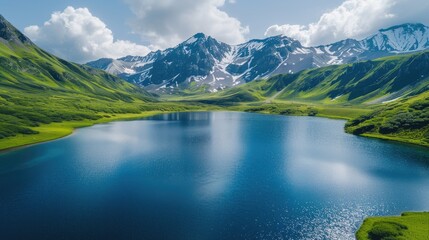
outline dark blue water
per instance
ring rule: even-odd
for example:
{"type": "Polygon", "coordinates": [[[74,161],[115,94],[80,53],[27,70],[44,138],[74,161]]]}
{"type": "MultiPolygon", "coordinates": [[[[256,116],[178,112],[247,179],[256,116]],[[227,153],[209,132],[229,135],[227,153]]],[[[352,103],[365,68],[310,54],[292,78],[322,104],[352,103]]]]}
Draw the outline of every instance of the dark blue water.
{"type": "Polygon", "coordinates": [[[209,113],[187,113],[164,115],[141,121],[117,122],[78,130],[72,136],[56,141],[24,148],[0,154],[0,239],[255,239],[354,239],[354,233],[365,216],[373,215],[398,214],[406,210],[429,210],[429,151],[423,148],[352,136],[343,132],[344,121],[304,117],[291,117],[225,112],[209,113]]]}

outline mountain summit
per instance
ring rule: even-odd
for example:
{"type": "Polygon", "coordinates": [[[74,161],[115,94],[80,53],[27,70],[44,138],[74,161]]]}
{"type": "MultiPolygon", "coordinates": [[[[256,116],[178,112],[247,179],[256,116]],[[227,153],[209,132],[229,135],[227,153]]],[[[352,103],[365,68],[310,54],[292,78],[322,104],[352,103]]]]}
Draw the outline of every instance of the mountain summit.
{"type": "Polygon", "coordinates": [[[295,73],[306,69],[315,68],[338,64],[352,63],[387,56],[424,50],[429,48],[429,27],[422,24],[412,24],[408,23],[380,30],[375,34],[362,40],[348,39],[331,44],[313,47],[305,47],[297,40],[282,35],[261,39],[251,40],[245,43],[237,45],[228,45],[202,33],[198,33],[175,47],[161,51],[153,52],[146,56],[129,56],[115,60],[111,59],[101,59],[87,64],[93,67],[100,68],[123,78],[130,82],[140,85],[151,91],[166,93],[180,91],[192,92],[199,91],[209,91],[213,92],[245,83],[260,78],[264,78],[278,74],[295,73]]]}
{"type": "Polygon", "coordinates": [[[364,43],[367,47],[377,51],[400,52],[418,51],[423,50],[429,48],[429,27],[419,23],[415,24],[407,23],[408,24],[397,25],[386,29],[382,29],[375,35],[365,40],[364,43]]]}
{"type": "Polygon", "coordinates": [[[32,44],[31,40],[24,35],[18,30],[1,15],[0,16],[0,40],[3,40],[9,42],[13,42],[19,44],[32,44]]]}

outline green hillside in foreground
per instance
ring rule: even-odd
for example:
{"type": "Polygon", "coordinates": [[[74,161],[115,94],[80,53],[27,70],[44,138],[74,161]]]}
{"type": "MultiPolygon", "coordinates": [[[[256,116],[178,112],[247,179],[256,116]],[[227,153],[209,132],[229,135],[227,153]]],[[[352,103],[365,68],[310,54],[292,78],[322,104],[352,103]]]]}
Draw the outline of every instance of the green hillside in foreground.
{"type": "Polygon", "coordinates": [[[128,107],[126,103],[138,101],[143,102],[150,99],[149,95],[142,90],[115,77],[104,72],[62,60],[40,49],[2,17],[0,15],[0,139],[18,134],[33,134],[38,132],[31,128],[44,124],[69,120],[93,120],[101,118],[100,113],[121,113],[136,112],[138,109],[128,107]]]}
{"type": "Polygon", "coordinates": [[[392,217],[373,217],[366,219],[356,235],[357,240],[404,240],[408,239],[417,240],[425,240],[429,239],[429,213],[417,213],[407,212],[409,213],[404,213],[400,216],[392,217]]]}

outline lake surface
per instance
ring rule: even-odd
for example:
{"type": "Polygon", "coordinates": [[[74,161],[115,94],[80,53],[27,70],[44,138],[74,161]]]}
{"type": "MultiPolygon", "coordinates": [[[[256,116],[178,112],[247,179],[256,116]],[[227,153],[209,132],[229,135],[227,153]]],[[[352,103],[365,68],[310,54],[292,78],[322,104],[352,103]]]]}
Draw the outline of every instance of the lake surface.
{"type": "Polygon", "coordinates": [[[344,121],[305,117],[292,117],[226,112],[162,114],[142,121],[116,122],[77,130],[73,135],[59,140],[6,152],[0,153],[0,239],[266,239],[354,239],[354,233],[366,216],[399,214],[406,210],[429,210],[429,151],[424,148],[353,136],[343,133],[344,121]]]}

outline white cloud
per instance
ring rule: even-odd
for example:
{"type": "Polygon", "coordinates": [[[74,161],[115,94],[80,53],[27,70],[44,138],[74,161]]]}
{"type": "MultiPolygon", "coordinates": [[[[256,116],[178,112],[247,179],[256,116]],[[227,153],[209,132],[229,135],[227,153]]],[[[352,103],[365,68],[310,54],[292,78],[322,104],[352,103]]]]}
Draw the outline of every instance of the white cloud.
{"type": "MultiPolygon", "coordinates": [[[[245,35],[249,32],[249,28],[243,26],[239,20],[230,16],[219,8],[225,5],[225,0],[129,0],[125,0],[136,17],[132,25],[135,32],[141,34],[144,40],[148,40],[156,47],[163,48],[172,47],[196,33],[201,32],[205,33],[227,43],[234,44],[245,42],[245,35]]],[[[235,1],[228,0],[230,3],[235,1]]]]}
{"type": "MultiPolygon", "coordinates": [[[[393,23],[393,19],[398,19],[398,15],[403,13],[394,11],[398,6],[411,1],[399,0],[346,0],[338,7],[330,11],[325,13],[320,17],[319,21],[308,25],[274,25],[269,27],[264,35],[269,36],[283,34],[300,40],[305,46],[330,43],[347,38],[360,38],[368,35],[383,27],[386,27],[386,24],[393,23]]],[[[414,0],[418,2],[423,0],[414,0]]]]}
{"type": "Polygon", "coordinates": [[[74,8],[69,6],[62,12],[54,12],[49,20],[45,22],[42,26],[32,26],[26,27],[24,31],[26,35],[36,43],[45,49],[54,54],[65,59],[81,63],[97,59],[103,57],[108,57],[115,58],[127,55],[144,55],[149,52],[149,48],[145,46],[140,45],[127,41],[114,39],[112,32],[100,19],[92,15],[90,11],[86,8],[74,8]]]}

